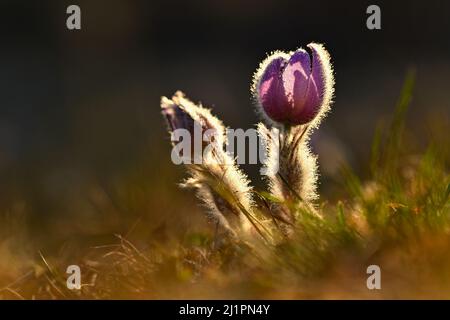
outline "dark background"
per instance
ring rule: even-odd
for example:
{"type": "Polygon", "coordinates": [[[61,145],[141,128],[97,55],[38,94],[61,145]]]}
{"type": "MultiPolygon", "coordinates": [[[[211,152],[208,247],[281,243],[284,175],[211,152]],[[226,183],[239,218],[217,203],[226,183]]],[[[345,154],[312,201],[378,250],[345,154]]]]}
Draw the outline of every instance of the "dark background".
{"type": "MultiPolygon", "coordinates": [[[[111,225],[107,232],[128,230],[121,222],[124,215],[131,220],[147,215],[154,221],[172,215],[181,226],[188,210],[196,210],[191,195],[179,192],[176,184],[183,176],[183,170],[171,164],[168,137],[159,110],[159,98],[181,89],[192,99],[212,108],[229,127],[249,128],[258,121],[253,111],[249,91],[252,75],[261,60],[272,50],[293,50],[312,41],[324,43],[332,56],[336,74],[336,92],[333,110],[313,140],[313,147],[320,155],[323,195],[331,200],[339,189],[337,167],[345,161],[364,176],[374,129],[378,121],[390,118],[408,68],[416,69],[417,83],[408,121],[418,145],[426,145],[428,131],[439,125],[448,125],[450,60],[450,3],[446,1],[260,1],[96,1],[1,1],[0,10],[0,206],[4,216],[23,215],[38,237],[55,231],[55,225],[71,221],[71,232],[60,232],[63,236],[88,232],[95,234],[106,225],[111,225]],[[82,14],[82,31],[69,31],[66,27],[66,7],[71,4],[80,5],[82,14]],[[366,28],[366,9],[371,3],[381,6],[382,30],[371,31],[366,28]]],[[[256,168],[247,168],[256,181],[256,168]]]]}

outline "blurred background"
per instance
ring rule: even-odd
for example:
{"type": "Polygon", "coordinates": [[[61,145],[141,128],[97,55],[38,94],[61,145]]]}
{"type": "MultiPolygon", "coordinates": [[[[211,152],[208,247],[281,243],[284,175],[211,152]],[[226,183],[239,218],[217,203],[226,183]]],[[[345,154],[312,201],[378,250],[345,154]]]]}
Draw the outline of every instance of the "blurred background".
{"type": "MultiPolygon", "coordinates": [[[[191,99],[212,108],[228,127],[249,129],[258,122],[250,98],[251,78],[260,61],[272,50],[293,50],[312,41],[324,43],[333,58],[336,76],[336,92],[333,110],[313,138],[313,148],[320,155],[321,198],[332,202],[340,196],[339,167],[345,162],[365,177],[375,125],[391,116],[408,69],[416,69],[417,83],[408,121],[413,148],[423,148],[438,127],[448,131],[450,103],[450,3],[446,1],[289,1],[285,0],[169,1],[120,0],[32,1],[2,0],[0,7],[0,255],[7,256],[0,265],[0,273],[10,270],[23,245],[44,248],[48,253],[71,241],[106,242],[113,233],[128,234],[140,231],[150,238],[167,239],[168,234],[182,235],[189,230],[206,226],[191,192],[180,191],[176,184],[184,177],[183,168],[171,164],[169,139],[159,108],[160,97],[182,89],[191,99]],[[81,7],[82,30],[73,32],[66,28],[66,7],[74,3],[81,7]],[[366,9],[371,3],[381,6],[382,29],[373,31],[366,29],[366,9]]],[[[261,188],[257,167],[247,166],[246,170],[261,188]]]]}

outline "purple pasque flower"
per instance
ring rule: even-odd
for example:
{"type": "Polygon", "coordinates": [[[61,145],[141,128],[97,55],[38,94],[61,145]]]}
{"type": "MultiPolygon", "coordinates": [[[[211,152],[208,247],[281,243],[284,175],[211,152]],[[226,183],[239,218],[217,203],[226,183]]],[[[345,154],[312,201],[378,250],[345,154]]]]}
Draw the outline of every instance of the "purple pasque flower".
{"type": "Polygon", "coordinates": [[[307,46],[308,51],[302,48],[290,53],[275,52],[263,61],[255,75],[252,90],[258,105],[263,113],[272,121],[288,125],[300,125],[308,123],[324,114],[329,108],[333,93],[333,72],[328,53],[321,44],[312,43],[307,46]]]}

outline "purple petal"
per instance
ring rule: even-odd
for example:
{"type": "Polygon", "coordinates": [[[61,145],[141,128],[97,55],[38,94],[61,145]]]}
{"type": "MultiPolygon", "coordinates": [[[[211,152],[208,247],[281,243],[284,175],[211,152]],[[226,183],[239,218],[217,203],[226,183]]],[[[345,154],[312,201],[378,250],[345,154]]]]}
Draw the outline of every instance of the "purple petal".
{"type": "Polygon", "coordinates": [[[258,91],[259,100],[266,114],[272,119],[276,121],[283,121],[289,118],[289,113],[290,105],[286,95],[283,83],[282,74],[286,64],[286,60],[282,57],[276,57],[268,64],[263,73],[259,82],[258,91]]]}
{"type": "Polygon", "coordinates": [[[291,117],[293,123],[298,124],[304,124],[310,122],[316,116],[319,111],[321,106],[322,100],[314,79],[311,76],[308,81],[308,86],[306,94],[301,101],[295,101],[295,107],[291,117]]]}
{"type": "Polygon", "coordinates": [[[303,49],[298,49],[291,57],[284,71],[283,76],[284,88],[287,96],[293,107],[302,107],[304,103],[303,102],[305,98],[308,84],[308,79],[310,75],[311,71],[311,64],[310,57],[307,51],[303,49]]]}
{"type": "Polygon", "coordinates": [[[323,51],[322,46],[312,43],[307,46],[311,50],[312,56],[312,70],[311,74],[312,78],[316,85],[317,91],[322,99],[325,91],[326,81],[326,77],[324,63],[321,59],[324,59],[323,55],[323,51]]]}

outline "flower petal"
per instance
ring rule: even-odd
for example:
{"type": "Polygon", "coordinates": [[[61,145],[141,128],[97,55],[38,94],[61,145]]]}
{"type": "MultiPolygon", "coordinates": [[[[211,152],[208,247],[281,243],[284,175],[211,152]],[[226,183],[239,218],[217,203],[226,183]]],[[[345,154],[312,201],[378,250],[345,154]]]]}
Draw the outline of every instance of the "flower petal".
{"type": "Polygon", "coordinates": [[[289,117],[290,104],[287,98],[283,84],[282,74],[287,62],[285,58],[281,56],[273,58],[266,66],[259,81],[258,92],[259,101],[267,115],[272,119],[276,121],[283,121],[289,117]]]}
{"type": "Polygon", "coordinates": [[[322,103],[322,99],[320,96],[317,85],[313,78],[314,77],[310,77],[307,82],[308,87],[305,95],[301,99],[295,100],[295,107],[291,117],[291,121],[296,124],[304,124],[310,122],[316,116],[320,109],[322,103]]]}
{"type": "Polygon", "coordinates": [[[311,75],[315,83],[317,88],[317,92],[318,92],[321,99],[321,105],[323,102],[324,96],[325,96],[329,80],[329,74],[331,74],[331,70],[329,70],[329,57],[327,52],[322,45],[312,43],[307,46],[311,50],[312,58],[312,70],[311,75]]]}
{"type": "Polygon", "coordinates": [[[308,52],[303,49],[298,49],[290,58],[286,67],[283,73],[283,78],[284,88],[287,96],[293,108],[302,108],[305,97],[308,84],[308,79],[310,75],[311,71],[311,61],[308,52]]]}

